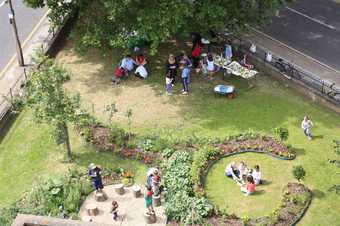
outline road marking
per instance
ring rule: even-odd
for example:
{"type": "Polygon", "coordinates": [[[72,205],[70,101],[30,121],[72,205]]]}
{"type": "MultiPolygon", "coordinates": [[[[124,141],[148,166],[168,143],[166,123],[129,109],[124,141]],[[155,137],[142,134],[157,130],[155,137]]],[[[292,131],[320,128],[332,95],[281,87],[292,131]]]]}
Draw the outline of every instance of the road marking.
{"type": "Polygon", "coordinates": [[[339,74],[340,74],[340,71],[312,57],[284,43],[262,32],[254,28],[250,27],[248,27],[252,30],[260,34],[273,41],[278,43],[283,46],[294,51],[303,56],[313,61],[330,70],[339,74]]]}
{"type": "Polygon", "coordinates": [[[331,25],[327,24],[324,22],[315,18],[309,16],[296,10],[291,8],[287,6],[286,7],[287,9],[306,18],[313,21],[330,29],[335,30],[336,30],[336,27],[335,27],[331,25]]]}
{"type": "MultiPolygon", "coordinates": [[[[47,11],[42,17],[39,21],[26,38],[22,44],[22,49],[24,49],[24,48],[28,42],[32,37],[36,31],[42,23],[47,16],[50,10],[47,10],[47,11]]],[[[12,64],[16,57],[16,52],[11,58],[9,62],[8,62],[4,68],[0,73],[0,79],[2,78],[5,73],[12,64]]]]}

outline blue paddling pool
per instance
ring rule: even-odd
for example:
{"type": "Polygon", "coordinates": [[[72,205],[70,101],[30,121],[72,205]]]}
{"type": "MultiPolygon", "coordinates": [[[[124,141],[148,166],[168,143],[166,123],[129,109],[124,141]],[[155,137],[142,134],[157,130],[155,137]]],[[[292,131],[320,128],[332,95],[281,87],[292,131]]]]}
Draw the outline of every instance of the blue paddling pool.
{"type": "Polygon", "coordinates": [[[233,98],[235,97],[235,88],[234,86],[222,85],[218,85],[214,87],[214,92],[218,94],[225,95],[228,97],[233,98]]]}

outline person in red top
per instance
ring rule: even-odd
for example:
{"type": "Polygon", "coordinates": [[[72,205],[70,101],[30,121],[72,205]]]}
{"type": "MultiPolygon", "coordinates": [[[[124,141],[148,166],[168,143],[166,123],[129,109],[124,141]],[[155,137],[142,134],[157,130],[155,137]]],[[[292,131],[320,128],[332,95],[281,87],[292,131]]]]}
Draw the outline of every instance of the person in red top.
{"type": "Polygon", "coordinates": [[[252,176],[250,174],[247,178],[247,182],[246,185],[242,186],[241,189],[242,192],[247,193],[244,195],[250,195],[254,193],[255,192],[255,188],[256,186],[252,176]]]}

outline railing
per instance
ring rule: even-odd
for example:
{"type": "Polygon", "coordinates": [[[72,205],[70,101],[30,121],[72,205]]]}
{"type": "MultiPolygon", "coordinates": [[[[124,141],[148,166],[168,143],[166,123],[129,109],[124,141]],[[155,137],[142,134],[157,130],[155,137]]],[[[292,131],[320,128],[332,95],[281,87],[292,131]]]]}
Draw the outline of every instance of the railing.
{"type": "MultiPolygon", "coordinates": [[[[268,66],[271,66],[278,70],[280,73],[288,79],[295,80],[302,82],[303,84],[317,92],[321,95],[329,100],[336,105],[340,107],[340,83],[337,87],[335,83],[322,79],[317,75],[313,73],[294,64],[287,59],[285,59],[272,53],[271,61],[269,63],[266,59],[267,54],[271,51],[261,48],[263,47],[256,46],[256,52],[250,52],[250,47],[252,43],[246,40],[242,40],[237,37],[231,35],[227,35],[219,34],[219,36],[225,39],[231,40],[233,44],[239,46],[240,50],[251,56],[253,56],[262,61],[268,66]]],[[[322,65],[319,66],[322,67],[322,65]]]]}

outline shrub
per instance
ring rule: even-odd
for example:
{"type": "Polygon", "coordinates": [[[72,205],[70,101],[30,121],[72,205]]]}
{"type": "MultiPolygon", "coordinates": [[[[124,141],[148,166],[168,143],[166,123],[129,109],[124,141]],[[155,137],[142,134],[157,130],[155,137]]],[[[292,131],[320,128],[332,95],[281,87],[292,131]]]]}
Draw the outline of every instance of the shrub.
{"type": "Polygon", "coordinates": [[[126,135],[125,130],[121,128],[116,125],[111,125],[110,128],[110,132],[109,139],[113,141],[116,145],[118,147],[123,147],[125,142],[125,137],[126,135]]]}
{"type": "Polygon", "coordinates": [[[217,149],[209,146],[204,146],[204,147],[196,152],[195,152],[194,156],[193,161],[191,172],[192,179],[194,184],[199,184],[200,182],[200,176],[205,167],[206,167],[209,160],[214,158],[221,152],[217,149]]]}
{"type": "Polygon", "coordinates": [[[162,150],[162,157],[166,159],[169,159],[175,151],[175,150],[170,148],[166,148],[162,150]]]}
{"type": "Polygon", "coordinates": [[[301,165],[297,165],[299,166],[294,166],[293,169],[292,174],[293,172],[293,175],[299,182],[304,179],[306,173],[304,169],[301,165]]]}
{"type": "Polygon", "coordinates": [[[282,142],[287,140],[288,139],[289,133],[287,128],[277,127],[278,128],[274,128],[274,132],[275,136],[277,136],[282,142]]]}
{"type": "Polygon", "coordinates": [[[213,210],[213,206],[204,198],[200,198],[194,197],[194,194],[192,186],[192,181],[190,175],[190,169],[192,160],[190,154],[184,151],[180,151],[172,154],[170,158],[166,162],[164,178],[165,184],[167,188],[166,201],[166,214],[170,220],[175,220],[181,222],[186,225],[196,223],[202,223],[204,217],[208,216],[213,210]]]}

